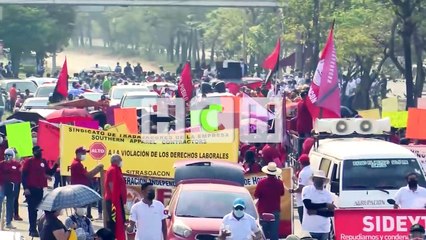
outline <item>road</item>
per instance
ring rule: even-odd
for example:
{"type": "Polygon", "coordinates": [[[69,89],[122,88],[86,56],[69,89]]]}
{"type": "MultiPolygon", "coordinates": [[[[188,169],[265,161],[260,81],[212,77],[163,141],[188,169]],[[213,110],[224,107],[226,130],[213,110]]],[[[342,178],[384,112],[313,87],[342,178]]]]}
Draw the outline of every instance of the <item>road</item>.
{"type": "MultiPolygon", "coordinates": [[[[29,226],[28,217],[27,204],[23,202],[25,198],[21,195],[20,198],[19,212],[20,216],[25,220],[19,222],[17,221],[13,221],[13,225],[18,228],[13,231],[20,233],[23,238],[23,240],[28,240],[32,239],[28,236],[28,232],[29,226]]],[[[297,211],[295,209],[294,214],[294,233],[296,234],[300,234],[301,232],[301,226],[298,217],[297,211]]],[[[103,223],[104,222],[95,220],[92,223],[96,232],[99,229],[103,227],[103,223]]],[[[60,216],[60,219],[64,222],[68,215],[72,214],[73,210],[69,209],[68,210],[64,212],[62,216],[60,216]]],[[[97,214],[97,209],[93,207],[92,213],[94,218],[98,217],[97,214]]],[[[12,240],[10,239],[0,239],[3,240],[12,240]]],[[[8,231],[7,229],[3,231],[8,231]]],[[[39,238],[35,238],[33,239],[37,239],[39,238]]]]}

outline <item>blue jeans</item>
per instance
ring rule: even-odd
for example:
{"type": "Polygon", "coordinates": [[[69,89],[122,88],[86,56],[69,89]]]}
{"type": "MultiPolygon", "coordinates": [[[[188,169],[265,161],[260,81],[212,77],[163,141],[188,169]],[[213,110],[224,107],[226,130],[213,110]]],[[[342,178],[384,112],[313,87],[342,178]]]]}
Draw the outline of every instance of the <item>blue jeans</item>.
{"type": "Polygon", "coordinates": [[[17,185],[19,184],[15,184],[13,188],[13,191],[7,195],[6,196],[7,200],[6,205],[6,224],[11,224],[13,216],[15,211],[14,210],[15,200],[17,196],[18,198],[18,194],[20,187],[17,185]]]}
{"type": "Polygon", "coordinates": [[[280,212],[274,212],[273,214],[275,218],[275,221],[271,222],[263,221],[260,222],[261,225],[266,238],[272,240],[278,240],[279,238],[279,234],[280,216],[280,212]]]}
{"type": "Polygon", "coordinates": [[[330,233],[310,233],[311,237],[318,240],[328,240],[329,234],[330,233]]]}
{"type": "MultiPolygon", "coordinates": [[[[4,186],[0,186],[0,216],[2,217],[4,216],[1,216],[2,211],[3,201],[5,197],[4,192],[4,186]]],[[[1,217],[0,219],[2,219],[1,217]]]]}

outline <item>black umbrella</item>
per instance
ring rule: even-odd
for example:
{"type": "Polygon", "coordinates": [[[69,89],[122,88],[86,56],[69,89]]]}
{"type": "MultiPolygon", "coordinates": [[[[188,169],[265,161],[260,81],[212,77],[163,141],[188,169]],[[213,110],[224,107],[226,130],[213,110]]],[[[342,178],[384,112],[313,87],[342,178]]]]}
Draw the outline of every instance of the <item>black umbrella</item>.
{"type": "Polygon", "coordinates": [[[88,187],[83,185],[67,185],[69,186],[60,187],[53,190],[44,197],[41,203],[38,207],[38,209],[47,211],[51,211],[68,208],[79,207],[83,207],[87,205],[98,201],[102,199],[100,195],[96,192],[88,187]]]}
{"type": "Polygon", "coordinates": [[[44,120],[45,118],[38,113],[36,112],[18,111],[20,112],[16,112],[7,118],[7,120],[14,119],[25,121],[33,122],[33,123],[37,124],[40,119],[44,120]]]}

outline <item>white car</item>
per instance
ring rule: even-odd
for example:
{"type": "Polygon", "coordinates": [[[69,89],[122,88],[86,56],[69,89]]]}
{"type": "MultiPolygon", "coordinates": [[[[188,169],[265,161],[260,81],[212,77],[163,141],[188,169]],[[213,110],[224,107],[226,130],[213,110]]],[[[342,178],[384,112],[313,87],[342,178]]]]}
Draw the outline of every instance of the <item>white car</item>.
{"type": "Polygon", "coordinates": [[[43,78],[31,77],[25,80],[30,80],[34,82],[37,86],[41,86],[41,85],[50,83],[54,83],[58,80],[55,78],[43,78]]]}
{"type": "MultiPolygon", "coordinates": [[[[54,83],[44,83],[46,84],[39,85],[34,95],[34,97],[49,97],[51,93],[52,94],[53,94],[56,84],[56,79],[54,83]]],[[[68,83],[68,89],[71,89],[74,82],[78,82],[75,80],[69,80],[68,83]]]]}
{"type": "Polygon", "coordinates": [[[146,86],[136,85],[120,85],[118,86],[113,86],[110,91],[109,93],[110,101],[110,106],[112,106],[119,105],[123,96],[127,93],[130,92],[149,92],[149,90],[146,86]]]}
{"type": "Polygon", "coordinates": [[[98,101],[100,100],[102,95],[104,94],[102,93],[90,92],[86,92],[81,95],[86,99],[93,101],[98,101]]]}
{"type": "Polygon", "coordinates": [[[147,87],[149,87],[147,88],[151,91],[153,90],[153,86],[156,85],[157,85],[157,89],[160,90],[167,85],[169,88],[169,89],[174,91],[178,89],[177,85],[173,84],[174,83],[164,82],[150,82],[143,85],[147,87]]]}
{"type": "Polygon", "coordinates": [[[21,108],[19,109],[22,111],[24,111],[32,109],[43,109],[48,107],[49,101],[48,97],[32,97],[34,98],[29,98],[25,100],[21,108]]]}
{"type": "Polygon", "coordinates": [[[158,94],[154,92],[129,92],[125,94],[121,100],[120,107],[123,108],[147,108],[152,107],[152,106],[157,104],[158,94]]]}

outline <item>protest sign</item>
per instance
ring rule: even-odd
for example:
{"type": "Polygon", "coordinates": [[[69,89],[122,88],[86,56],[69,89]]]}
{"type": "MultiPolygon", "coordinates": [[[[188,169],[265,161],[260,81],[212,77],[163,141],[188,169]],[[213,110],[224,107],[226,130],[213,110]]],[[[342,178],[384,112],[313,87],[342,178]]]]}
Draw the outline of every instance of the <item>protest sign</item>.
{"type": "Polygon", "coordinates": [[[138,129],[137,114],[136,108],[118,108],[114,109],[114,123],[117,125],[125,123],[130,133],[135,134],[139,133],[138,129]]]}
{"type": "Polygon", "coordinates": [[[99,129],[99,122],[97,121],[91,120],[93,121],[76,121],[74,125],[78,127],[80,127],[92,129],[99,129]]]}
{"type": "Polygon", "coordinates": [[[418,223],[424,226],[426,222],[426,210],[416,209],[417,210],[400,209],[396,210],[392,209],[365,209],[359,210],[355,209],[349,210],[341,210],[337,209],[334,216],[336,240],[372,239],[409,239],[408,234],[411,226],[418,223]]]}
{"type": "Polygon", "coordinates": [[[403,128],[407,127],[408,113],[408,111],[402,111],[398,112],[382,112],[382,117],[384,118],[388,117],[390,118],[391,126],[395,128],[403,128]]]}
{"type": "Polygon", "coordinates": [[[129,132],[126,124],[122,123],[124,124],[118,124],[120,125],[113,126],[110,128],[105,131],[111,132],[120,133],[121,133],[125,134],[124,133],[128,134],[129,132]]]}
{"type": "Polygon", "coordinates": [[[21,122],[23,123],[18,123],[10,124],[6,125],[6,131],[8,143],[8,147],[15,147],[20,157],[23,157],[32,156],[32,150],[33,144],[32,140],[31,127],[30,122],[21,122]]]}
{"type": "Polygon", "coordinates": [[[395,112],[399,110],[398,100],[399,99],[395,97],[393,98],[386,98],[382,100],[382,111],[385,112],[395,112]]]}
{"type": "Polygon", "coordinates": [[[59,151],[60,133],[59,128],[57,125],[50,123],[49,122],[40,120],[39,123],[37,137],[37,143],[43,150],[43,156],[49,164],[49,166],[53,166],[54,163],[58,160],[59,156],[59,151]]]}
{"type": "MultiPolygon", "coordinates": [[[[175,186],[174,179],[147,178],[128,175],[124,176],[127,187],[127,200],[125,206],[126,213],[129,213],[132,206],[142,199],[140,185],[146,182],[150,182],[154,184],[156,191],[157,200],[163,202],[165,206],[167,206],[171,198],[175,186]]],[[[286,236],[292,233],[293,225],[293,197],[288,193],[288,189],[292,187],[292,168],[284,168],[280,179],[284,182],[285,194],[281,199],[280,224],[280,236],[286,236]]],[[[258,183],[261,179],[266,177],[265,173],[249,174],[245,176],[245,186],[254,198],[254,192],[258,183]]]]}
{"type": "Polygon", "coordinates": [[[426,121],[426,110],[422,109],[410,108],[408,111],[408,118],[407,123],[406,138],[413,139],[422,139],[420,140],[426,139],[426,128],[424,128],[424,124],[426,121]]]}
{"type": "Polygon", "coordinates": [[[364,117],[362,118],[377,120],[381,118],[380,115],[380,110],[378,109],[371,109],[369,110],[363,110],[358,112],[360,116],[364,117]]]}
{"type": "Polygon", "coordinates": [[[230,135],[238,136],[238,129],[226,130],[216,133],[211,133],[187,134],[185,139],[179,139],[183,134],[169,134],[165,135],[157,134],[151,137],[157,137],[158,139],[152,141],[148,138],[144,139],[142,135],[135,135],[88,129],[71,126],[61,125],[60,139],[61,174],[67,176],[71,175],[69,167],[75,156],[75,149],[81,146],[90,149],[86,159],[83,163],[89,170],[93,169],[96,165],[101,163],[105,166],[110,166],[110,159],[113,154],[119,154],[123,159],[123,173],[134,175],[167,178],[174,178],[174,172],[173,165],[176,161],[185,160],[201,159],[208,160],[221,160],[231,162],[237,162],[238,158],[238,137],[235,137],[233,142],[229,143],[220,139],[225,138],[229,138],[230,135]]]}
{"type": "Polygon", "coordinates": [[[422,166],[424,171],[426,171],[426,145],[402,145],[412,151],[415,155],[416,153],[417,158],[422,166]]]}

